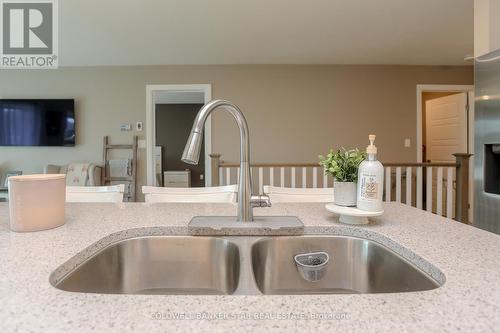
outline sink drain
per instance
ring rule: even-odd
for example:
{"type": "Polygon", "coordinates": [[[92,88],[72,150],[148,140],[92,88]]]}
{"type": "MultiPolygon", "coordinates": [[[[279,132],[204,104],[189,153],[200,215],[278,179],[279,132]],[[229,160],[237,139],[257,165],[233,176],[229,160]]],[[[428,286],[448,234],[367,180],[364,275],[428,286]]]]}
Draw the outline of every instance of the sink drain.
{"type": "Polygon", "coordinates": [[[314,252],[310,253],[298,254],[294,256],[294,260],[297,268],[302,278],[308,281],[313,282],[318,281],[324,277],[326,273],[329,260],[329,255],[325,252],[314,252]]]}

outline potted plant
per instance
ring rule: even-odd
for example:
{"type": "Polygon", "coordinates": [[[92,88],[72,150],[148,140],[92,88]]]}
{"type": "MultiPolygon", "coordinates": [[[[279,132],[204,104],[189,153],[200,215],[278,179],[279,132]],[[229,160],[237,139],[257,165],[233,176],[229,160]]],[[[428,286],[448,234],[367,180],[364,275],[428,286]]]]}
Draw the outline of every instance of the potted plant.
{"type": "Polygon", "coordinates": [[[318,163],[325,168],[325,174],[332,176],[334,179],[334,203],[341,206],[355,206],[356,204],[357,179],[358,175],[358,168],[360,164],[366,157],[366,153],[362,152],[357,149],[346,150],[345,148],[340,148],[335,153],[332,149],[326,156],[319,155],[320,162],[318,163]]]}

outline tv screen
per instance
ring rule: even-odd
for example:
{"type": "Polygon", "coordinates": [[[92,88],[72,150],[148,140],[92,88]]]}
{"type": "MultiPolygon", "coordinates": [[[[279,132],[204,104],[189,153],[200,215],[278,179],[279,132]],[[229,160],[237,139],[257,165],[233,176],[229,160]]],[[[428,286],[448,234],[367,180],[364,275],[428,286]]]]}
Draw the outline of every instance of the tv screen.
{"type": "Polygon", "coordinates": [[[74,99],[0,99],[0,146],[75,146],[75,122],[74,99]]]}

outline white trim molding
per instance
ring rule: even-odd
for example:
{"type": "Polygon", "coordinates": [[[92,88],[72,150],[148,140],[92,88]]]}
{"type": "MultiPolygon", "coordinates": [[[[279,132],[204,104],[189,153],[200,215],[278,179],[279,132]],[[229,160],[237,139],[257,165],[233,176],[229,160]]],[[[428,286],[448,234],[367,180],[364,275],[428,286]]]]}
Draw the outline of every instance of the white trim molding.
{"type": "MultiPolygon", "coordinates": [[[[178,85],[146,85],[146,152],[147,156],[146,160],[147,178],[147,184],[150,186],[155,186],[154,153],[154,148],[156,144],[155,139],[156,135],[155,116],[155,108],[154,93],[160,91],[177,92],[181,93],[188,92],[200,92],[204,94],[204,103],[209,102],[212,98],[212,89],[211,84],[182,84],[178,85]]],[[[209,154],[212,154],[212,144],[211,117],[209,117],[206,122],[204,134],[205,144],[205,180],[206,186],[211,186],[211,166],[209,154]]]]}

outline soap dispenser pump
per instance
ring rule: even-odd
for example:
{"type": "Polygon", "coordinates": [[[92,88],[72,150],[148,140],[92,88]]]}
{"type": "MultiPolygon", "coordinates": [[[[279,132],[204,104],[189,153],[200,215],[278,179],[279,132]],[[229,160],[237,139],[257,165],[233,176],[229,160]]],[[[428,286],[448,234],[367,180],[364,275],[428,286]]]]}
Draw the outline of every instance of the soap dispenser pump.
{"type": "Polygon", "coordinates": [[[367,154],[367,159],[360,164],[358,171],[357,208],[363,210],[373,212],[378,212],[383,210],[382,203],[383,187],[384,169],[382,164],[377,159],[377,148],[374,144],[376,136],[370,133],[369,138],[370,143],[366,150],[367,154]]]}

